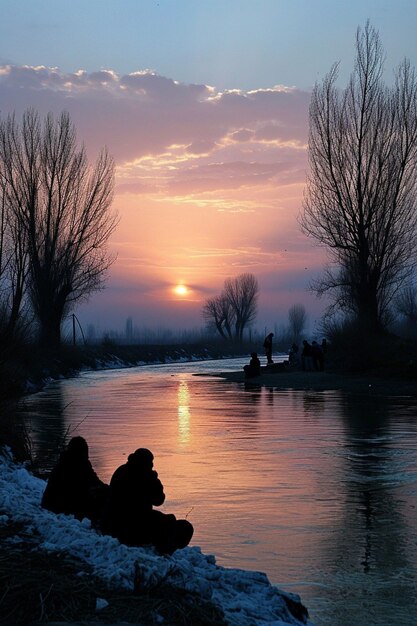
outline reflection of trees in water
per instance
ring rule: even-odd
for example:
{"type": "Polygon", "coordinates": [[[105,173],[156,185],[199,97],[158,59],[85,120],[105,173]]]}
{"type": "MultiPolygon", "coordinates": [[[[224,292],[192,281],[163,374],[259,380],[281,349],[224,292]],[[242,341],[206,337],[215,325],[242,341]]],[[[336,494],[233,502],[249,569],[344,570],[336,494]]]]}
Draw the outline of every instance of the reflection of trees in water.
{"type": "Polygon", "coordinates": [[[390,569],[407,565],[408,559],[402,541],[405,534],[402,504],[392,489],[390,476],[397,474],[402,471],[391,445],[390,406],[386,399],[374,397],[366,399],[347,398],[342,407],[342,417],[346,437],[345,444],[348,454],[344,455],[346,466],[347,484],[347,498],[345,510],[346,526],[356,527],[362,536],[357,538],[363,552],[361,563],[365,572],[369,571],[374,567],[390,569]]]}
{"type": "MultiPolygon", "coordinates": [[[[402,457],[393,449],[391,419],[395,419],[393,408],[385,398],[372,397],[368,398],[347,396],[341,404],[341,417],[345,437],[340,457],[344,462],[339,479],[344,481],[339,493],[345,498],[339,519],[334,519],[335,529],[326,539],[326,564],[334,571],[335,582],[343,588],[347,580],[352,584],[350,595],[366,596],[366,603],[371,611],[378,607],[379,619],[387,606],[391,606],[392,613],[414,603],[416,578],[411,577],[405,584],[404,571],[412,571],[416,555],[409,552],[408,538],[411,531],[407,527],[404,511],[405,503],[396,494],[397,477],[402,471],[402,457]]],[[[355,617],[351,614],[344,623],[355,623],[355,617]]],[[[358,609],[362,613],[364,606],[358,600],[358,609]]],[[[373,622],[370,617],[369,624],[381,622],[373,622]]]]}
{"type": "MultiPolygon", "coordinates": [[[[411,626],[415,621],[417,579],[413,565],[417,556],[416,545],[410,546],[410,538],[415,535],[414,527],[407,527],[413,518],[406,498],[402,499],[396,490],[407,459],[398,447],[403,444],[404,434],[398,434],[401,441],[397,446],[398,412],[386,398],[345,396],[338,392],[290,391],[287,398],[294,415],[302,416],[305,430],[300,442],[300,447],[310,442],[312,457],[306,456],[306,462],[311,464],[317,480],[314,497],[317,531],[310,537],[316,545],[316,580],[324,586],[314,593],[316,606],[326,605],[322,623],[346,626],[353,624],[381,624],[390,621],[384,612],[394,619],[396,614],[401,612],[401,625],[411,626]],[[310,440],[322,432],[322,440],[315,445],[310,440]],[[315,466],[314,456],[319,449],[320,466],[315,466]],[[364,622],[364,610],[368,621],[364,622]],[[413,615],[408,622],[407,614],[413,615]]],[[[416,427],[410,418],[410,427],[415,433],[416,427]]],[[[306,449],[304,454],[309,455],[311,450],[306,449]]]]}
{"type": "Polygon", "coordinates": [[[23,420],[32,446],[32,453],[38,467],[43,470],[47,470],[53,467],[62,448],[65,439],[68,434],[65,419],[65,406],[61,386],[58,382],[46,390],[24,399],[20,402],[16,410],[17,418],[23,420]]]}

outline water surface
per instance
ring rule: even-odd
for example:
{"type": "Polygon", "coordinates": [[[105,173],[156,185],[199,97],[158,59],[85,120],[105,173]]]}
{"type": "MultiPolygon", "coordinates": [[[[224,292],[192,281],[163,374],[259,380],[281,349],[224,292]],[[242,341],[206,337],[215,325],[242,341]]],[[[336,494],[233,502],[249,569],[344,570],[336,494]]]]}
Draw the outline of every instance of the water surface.
{"type": "Polygon", "coordinates": [[[410,398],[384,399],[372,396],[347,396],[340,392],[282,391],[192,375],[196,372],[241,368],[242,360],[137,367],[126,370],[84,373],[79,378],[52,383],[46,390],[25,399],[20,409],[29,421],[36,450],[48,457],[65,434],[81,434],[89,441],[91,461],[100,477],[108,482],[113,472],[136,447],[149,447],[155,455],[155,466],[164,485],[167,498],[162,510],[190,519],[196,528],[192,543],[213,554],[220,565],[265,571],[273,583],[300,594],[316,625],[361,626],[415,625],[417,604],[417,406],[410,398]]]}

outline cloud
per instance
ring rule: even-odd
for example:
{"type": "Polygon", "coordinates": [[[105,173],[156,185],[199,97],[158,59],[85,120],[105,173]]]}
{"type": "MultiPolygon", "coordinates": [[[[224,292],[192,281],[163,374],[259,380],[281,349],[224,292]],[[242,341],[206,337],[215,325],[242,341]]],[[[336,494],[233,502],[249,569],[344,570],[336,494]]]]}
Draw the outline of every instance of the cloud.
{"type": "Polygon", "coordinates": [[[230,137],[233,141],[240,142],[247,142],[251,140],[254,135],[254,131],[244,128],[237,131],[232,132],[230,136],[230,137]]]}
{"type": "MultiPolygon", "coordinates": [[[[206,295],[222,288],[224,278],[250,270],[261,280],[269,274],[282,277],[293,268],[288,280],[300,289],[305,277],[304,258],[311,268],[317,255],[299,233],[296,216],[300,209],[307,165],[306,153],[309,92],[280,85],[265,89],[221,91],[210,85],[185,84],[147,69],[121,75],[109,68],[88,73],[82,70],[71,73],[42,66],[18,66],[0,65],[0,89],[1,117],[15,110],[18,120],[25,109],[32,106],[41,113],[68,111],[75,125],[80,143],[84,142],[91,159],[104,144],[116,160],[115,206],[122,218],[110,244],[119,255],[112,269],[108,288],[113,297],[96,295],[93,301],[104,302],[121,317],[129,306],[150,310],[166,306],[166,319],[170,319],[170,300],[166,300],[167,286],[182,280],[193,286],[195,312],[206,295]]],[[[267,293],[271,293],[266,279],[263,284],[267,293]]],[[[283,283],[279,290],[290,288],[283,283]]]]}
{"type": "Polygon", "coordinates": [[[95,155],[104,144],[117,161],[117,193],[160,193],[185,194],[263,185],[270,182],[286,184],[301,179],[301,173],[305,168],[305,147],[307,132],[307,114],[310,94],[300,90],[278,86],[268,89],[219,91],[208,85],[184,84],[146,69],[121,76],[109,68],[89,73],[82,70],[72,73],[64,73],[57,68],[5,65],[0,67],[0,98],[3,115],[15,110],[19,118],[26,108],[32,106],[44,114],[52,110],[56,114],[68,109],[77,129],[79,139],[86,143],[89,153],[95,155]]]}
{"type": "Polygon", "coordinates": [[[127,161],[145,155],[158,155],[173,144],[196,147],[205,145],[211,147],[231,132],[236,141],[243,141],[244,136],[259,132],[258,127],[281,129],[282,137],[305,141],[307,112],[310,96],[307,92],[279,87],[263,90],[221,92],[207,85],[187,85],[147,70],[120,76],[110,69],[89,73],[81,70],[73,73],[63,73],[57,68],[4,65],[0,67],[0,97],[3,113],[15,110],[19,114],[29,106],[34,106],[42,112],[68,110],[72,116],[83,140],[95,148],[105,142],[118,161],[127,161]]]}
{"type": "Polygon", "coordinates": [[[187,146],[186,150],[188,153],[197,155],[210,153],[216,146],[215,142],[205,141],[200,141],[198,140],[187,146]]]}

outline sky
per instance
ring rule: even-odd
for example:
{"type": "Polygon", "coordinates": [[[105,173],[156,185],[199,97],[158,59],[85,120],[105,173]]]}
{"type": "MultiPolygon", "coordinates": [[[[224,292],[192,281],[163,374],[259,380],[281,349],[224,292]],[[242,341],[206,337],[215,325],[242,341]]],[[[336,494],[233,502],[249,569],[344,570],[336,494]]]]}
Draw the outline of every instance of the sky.
{"type": "Polygon", "coordinates": [[[105,145],[116,161],[116,181],[113,208],[119,214],[119,224],[108,245],[116,257],[103,290],[75,310],[83,326],[93,323],[100,329],[123,328],[129,316],[136,327],[202,328],[202,308],[206,299],[220,293],[225,279],[250,271],[258,279],[260,290],[257,324],[260,329],[285,323],[290,305],[304,303],[311,326],[320,318],[325,304],[307,289],[312,279],[320,274],[327,255],[301,233],[298,223],[308,171],[308,110],[312,87],[326,75],[334,62],[340,62],[339,83],[345,84],[353,66],[355,32],[368,20],[379,31],[386,55],[386,80],[391,81],[393,70],[406,55],[414,66],[417,60],[417,3],[413,0],[351,0],[348,4],[332,0],[53,0],[0,0],[0,115],[15,111],[18,117],[30,106],[42,113],[68,111],[76,127],[78,140],[85,143],[91,163],[105,145]]]}

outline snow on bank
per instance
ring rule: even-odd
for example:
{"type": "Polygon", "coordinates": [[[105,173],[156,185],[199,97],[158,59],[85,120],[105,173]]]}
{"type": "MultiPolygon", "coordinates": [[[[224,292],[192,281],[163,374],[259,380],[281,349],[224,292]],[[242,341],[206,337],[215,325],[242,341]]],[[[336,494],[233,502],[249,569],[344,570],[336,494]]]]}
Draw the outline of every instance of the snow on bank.
{"type": "Polygon", "coordinates": [[[145,590],[165,580],[176,587],[197,593],[221,607],[228,623],[233,626],[257,625],[262,626],[277,626],[309,624],[313,626],[311,622],[301,622],[289,612],[285,597],[298,604],[300,598],[293,594],[286,594],[270,584],[265,574],[216,566],[214,555],[203,555],[198,547],[190,547],[177,551],[170,557],[160,557],[150,548],[131,548],[119,543],[116,539],[101,535],[92,529],[88,520],[79,521],[70,516],[56,515],[41,508],[40,503],[46,481],[34,477],[23,465],[15,464],[8,450],[3,450],[0,454],[0,524],[5,524],[9,521],[21,522],[32,532],[40,537],[40,547],[51,552],[65,552],[78,558],[91,567],[94,573],[113,587],[133,589],[135,577],[145,590]]]}

